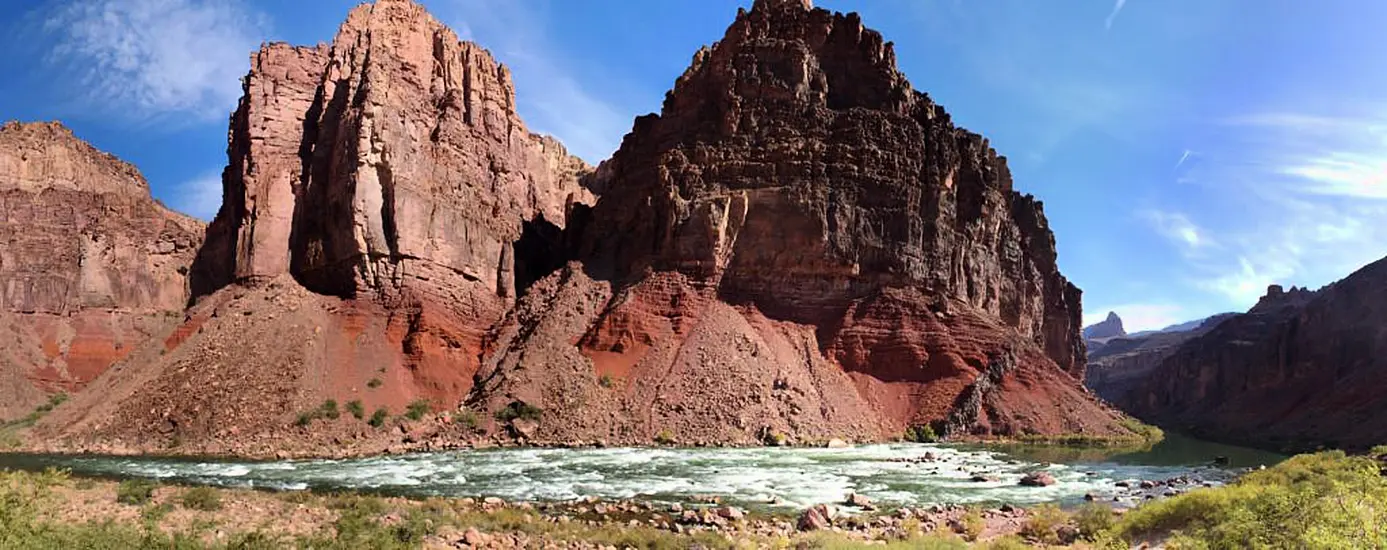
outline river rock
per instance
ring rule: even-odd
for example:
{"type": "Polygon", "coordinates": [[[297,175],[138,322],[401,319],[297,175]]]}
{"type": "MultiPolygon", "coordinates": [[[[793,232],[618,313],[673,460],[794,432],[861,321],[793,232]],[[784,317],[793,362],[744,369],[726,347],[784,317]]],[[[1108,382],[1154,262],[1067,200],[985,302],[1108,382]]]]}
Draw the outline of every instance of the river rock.
{"type": "Polygon", "coordinates": [[[872,501],[869,497],[853,492],[855,493],[849,493],[845,501],[846,505],[870,510],[874,508],[872,501]]]}
{"type": "Polygon", "coordinates": [[[802,531],[824,530],[830,528],[837,514],[837,510],[833,506],[825,504],[819,504],[806,509],[801,515],[798,521],[798,529],[802,531]]]}
{"type": "Polygon", "coordinates": [[[1038,471],[1026,474],[1021,479],[1018,485],[1034,487],[1043,487],[1052,485],[1057,482],[1052,475],[1047,472],[1038,471]]]}
{"type": "Polygon", "coordinates": [[[848,443],[841,439],[834,438],[829,440],[826,445],[827,448],[832,448],[836,449],[849,448],[850,446],[848,443]]]}

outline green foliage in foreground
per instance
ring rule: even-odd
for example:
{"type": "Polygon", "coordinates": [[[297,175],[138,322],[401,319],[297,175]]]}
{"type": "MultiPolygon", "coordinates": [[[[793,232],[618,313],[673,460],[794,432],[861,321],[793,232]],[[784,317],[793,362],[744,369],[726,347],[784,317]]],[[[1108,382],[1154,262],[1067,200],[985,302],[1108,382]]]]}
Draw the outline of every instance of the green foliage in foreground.
{"type": "Polygon", "coordinates": [[[137,506],[146,504],[150,501],[158,484],[147,480],[137,479],[130,479],[121,482],[117,488],[117,502],[137,506]]]}
{"type": "Polygon", "coordinates": [[[542,415],[542,410],[535,406],[518,400],[495,412],[494,417],[500,422],[508,422],[517,419],[522,419],[534,421],[539,421],[542,415]]]}
{"type": "Polygon", "coordinates": [[[1255,548],[1387,548],[1387,481],[1381,474],[1378,460],[1365,456],[1350,457],[1339,450],[1296,456],[1272,468],[1250,473],[1229,486],[1196,490],[1183,495],[1146,504],[1124,516],[1112,532],[1119,539],[1131,541],[1175,531],[1173,546],[1182,548],[1238,549],[1255,548]]]}

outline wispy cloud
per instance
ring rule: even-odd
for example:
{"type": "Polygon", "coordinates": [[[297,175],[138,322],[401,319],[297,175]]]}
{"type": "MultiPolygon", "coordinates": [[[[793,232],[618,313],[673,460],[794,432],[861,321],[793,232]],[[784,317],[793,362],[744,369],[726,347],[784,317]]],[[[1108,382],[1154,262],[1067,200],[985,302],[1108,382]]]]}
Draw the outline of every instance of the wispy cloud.
{"type": "Polygon", "coordinates": [[[210,172],[179,184],[171,193],[165,196],[174,209],[205,221],[210,221],[216,214],[222,203],[222,182],[220,172],[210,172]]]}
{"type": "Polygon", "coordinates": [[[1147,210],[1139,214],[1150,223],[1155,231],[1177,245],[1183,253],[1188,254],[1203,248],[1209,247],[1215,244],[1206,232],[1189,219],[1188,215],[1178,212],[1169,212],[1158,210],[1147,210]]]}
{"type": "Polygon", "coordinates": [[[1215,234],[1185,216],[1143,214],[1161,234],[1179,245],[1186,263],[1184,273],[1195,288],[1216,294],[1239,307],[1251,306],[1271,283],[1317,287],[1344,277],[1363,265],[1387,255],[1387,189],[1387,112],[1367,106],[1344,106],[1345,112],[1331,114],[1277,110],[1257,112],[1217,121],[1209,130],[1218,153],[1204,153],[1194,170],[1181,176],[1201,187],[1200,192],[1191,191],[1183,200],[1201,203],[1205,222],[1218,222],[1217,242],[1204,236],[1215,234]],[[1193,242],[1207,242],[1212,245],[1197,254],[1193,242]]]}
{"type": "Polygon", "coordinates": [[[552,45],[546,38],[548,22],[542,9],[530,0],[453,0],[450,5],[452,17],[444,17],[463,39],[477,41],[495,52],[499,60],[509,66],[515,79],[520,113],[531,130],[556,136],[574,154],[591,163],[601,162],[615,151],[624,135],[630,130],[634,115],[617,106],[592,90],[569,69],[576,62],[565,57],[561,48],[552,45]]]}
{"type": "Polygon", "coordinates": [[[1126,4],[1126,0],[1116,0],[1113,8],[1109,15],[1106,19],[1104,24],[1105,30],[1110,30],[1115,22],[1118,16],[1126,4]]]}
{"type": "Polygon", "coordinates": [[[149,118],[175,115],[209,119],[224,118],[240,95],[239,78],[248,70],[248,56],[260,43],[268,19],[239,2],[227,0],[85,0],[57,8],[45,20],[44,29],[58,38],[50,61],[66,70],[73,82],[72,89],[82,90],[92,107],[136,118],[149,118]]]}
{"type": "Polygon", "coordinates": [[[1138,331],[1159,329],[1172,325],[1192,320],[1191,314],[1182,306],[1174,304],[1154,303],[1130,303],[1099,307],[1085,307],[1084,325],[1087,326],[1104,320],[1109,311],[1115,312],[1122,319],[1124,328],[1129,333],[1138,331]]]}
{"type": "Polygon", "coordinates": [[[1178,169],[1184,165],[1190,159],[1197,154],[1195,152],[1188,149],[1185,149],[1175,165],[1173,169],[1178,169]]]}

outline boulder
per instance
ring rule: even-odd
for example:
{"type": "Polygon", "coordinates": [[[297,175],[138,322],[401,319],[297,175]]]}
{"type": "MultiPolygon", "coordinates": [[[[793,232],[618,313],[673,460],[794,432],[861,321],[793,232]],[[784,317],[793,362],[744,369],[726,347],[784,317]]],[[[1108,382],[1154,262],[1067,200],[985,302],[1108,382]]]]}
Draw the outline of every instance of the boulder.
{"type": "Polygon", "coordinates": [[[1020,479],[1019,485],[1033,487],[1043,487],[1052,485],[1056,483],[1055,478],[1047,472],[1040,471],[1028,473],[1020,479]]]}

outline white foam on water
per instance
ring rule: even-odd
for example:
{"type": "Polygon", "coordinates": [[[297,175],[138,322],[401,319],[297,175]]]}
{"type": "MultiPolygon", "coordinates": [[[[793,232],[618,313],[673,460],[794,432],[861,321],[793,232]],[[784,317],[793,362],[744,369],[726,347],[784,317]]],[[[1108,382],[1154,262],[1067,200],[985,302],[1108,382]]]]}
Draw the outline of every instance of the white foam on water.
{"type": "Polygon", "coordinates": [[[420,496],[498,496],[511,500],[572,500],[591,496],[603,498],[643,498],[688,502],[701,495],[719,495],[743,505],[795,508],[843,500],[848,493],[857,492],[887,507],[979,502],[1032,503],[1080,500],[1085,493],[1112,494],[1115,482],[1125,479],[1162,479],[1197,471],[1210,481],[1227,472],[1187,467],[1147,467],[1108,463],[1060,464],[1019,461],[997,452],[918,444],[880,444],[839,449],[775,448],[721,449],[621,448],[593,449],[514,449],[446,452],[344,460],[306,460],[248,463],[171,461],[158,459],[89,457],[52,459],[54,465],[80,473],[141,477],[197,483],[282,489],[377,490],[420,496]],[[1017,483],[1026,473],[1041,470],[1051,473],[1058,482],[1048,487],[1022,487],[1017,483]],[[892,459],[913,459],[932,454],[935,460],[916,463],[892,459]],[[972,482],[974,475],[987,475],[996,481],[972,482]]]}

